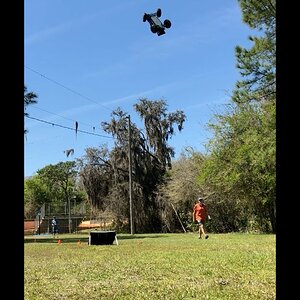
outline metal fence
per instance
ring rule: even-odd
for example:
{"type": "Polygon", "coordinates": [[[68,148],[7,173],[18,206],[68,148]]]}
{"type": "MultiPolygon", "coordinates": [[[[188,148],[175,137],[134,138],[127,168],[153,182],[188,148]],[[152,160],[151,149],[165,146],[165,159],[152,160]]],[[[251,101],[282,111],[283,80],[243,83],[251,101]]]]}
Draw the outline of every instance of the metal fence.
{"type": "MultiPolygon", "coordinates": [[[[55,204],[44,204],[41,208],[41,215],[43,215],[43,217],[48,216],[61,216],[65,215],[65,216],[69,215],[69,211],[68,202],[63,202],[65,203],[55,204]]],[[[70,202],[70,215],[73,216],[84,216],[88,214],[90,209],[88,205],[84,202],[78,203],[76,203],[76,200],[70,202]]]]}
{"type": "Polygon", "coordinates": [[[46,233],[51,233],[51,219],[55,216],[59,221],[60,232],[68,232],[70,227],[73,233],[79,230],[97,228],[104,230],[112,230],[114,222],[112,216],[106,213],[101,212],[96,210],[92,210],[89,204],[84,202],[76,203],[76,199],[69,202],[71,203],[64,202],[66,203],[54,204],[44,203],[39,210],[36,216],[35,221],[35,234],[46,233]],[[70,205],[70,212],[69,209],[69,203],[70,205]]]}

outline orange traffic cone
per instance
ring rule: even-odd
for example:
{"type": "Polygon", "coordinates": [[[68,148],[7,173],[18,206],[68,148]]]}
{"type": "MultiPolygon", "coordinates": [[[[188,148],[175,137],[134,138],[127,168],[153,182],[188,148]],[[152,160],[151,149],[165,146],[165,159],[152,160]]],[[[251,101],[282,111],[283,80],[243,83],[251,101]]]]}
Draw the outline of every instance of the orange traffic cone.
{"type": "Polygon", "coordinates": [[[78,239],[77,245],[80,245],[81,243],[80,239],[79,241],[78,239]]]}
{"type": "Polygon", "coordinates": [[[59,239],[58,242],[59,245],[63,242],[59,239]]]}

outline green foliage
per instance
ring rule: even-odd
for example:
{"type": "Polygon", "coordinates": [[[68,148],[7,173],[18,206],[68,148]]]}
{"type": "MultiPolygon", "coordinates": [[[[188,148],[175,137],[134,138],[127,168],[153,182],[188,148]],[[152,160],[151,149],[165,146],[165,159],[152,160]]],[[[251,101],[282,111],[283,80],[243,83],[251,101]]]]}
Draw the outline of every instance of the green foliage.
{"type": "Polygon", "coordinates": [[[221,212],[222,203],[231,210],[224,210],[229,222],[224,219],[219,226],[228,229],[251,230],[254,221],[258,229],[264,232],[276,232],[276,101],[276,71],[275,58],[276,50],[275,45],[276,41],[275,34],[275,1],[267,1],[244,0],[240,1],[243,14],[243,19],[252,27],[265,32],[261,37],[249,37],[254,45],[250,50],[236,47],[237,65],[244,80],[238,81],[232,97],[232,104],[228,106],[227,112],[223,114],[215,114],[215,123],[208,124],[215,134],[208,145],[210,152],[208,159],[204,162],[202,170],[199,176],[199,184],[208,187],[215,192],[210,201],[218,213],[218,219],[222,221],[221,212]]]}
{"type": "Polygon", "coordinates": [[[141,98],[139,103],[134,105],[135,109],[139,113],[142,120],[144,120],[144,124],[148,141],[149,146],[153,149],[153,154],[159,159],[164,168],[166,165],[171,168],[171,159],[174,155],[174,150],[168,146],[167,142],[175,133],[175,129],[174,127],[177,123],[177,128],[179,132],[183,129],[183,124],[186,118],[184,112],[180,110],[173,113],[167,113],[167,104],[165,100],[151,101],[145,98],[141,98]]]}
{"type": "Polygon", "coordinates": [[[237,0],[240,4],[243,16],[244,22],[248,24],[251,28],[255,28],[260,30],[264,30],[268,33],[274,33],[276,24],[276,0],[237,0]]]}
{"type": "Polygon", "coordinates": [[[210,235],[209,240],[199,240],[196,234],[137,234],[133,236],[124,234],[117,234],[119,245],[97,246],[87,246],[88,235],[79,234],[73,235],[61,235],[62,245],[57,245],[57,239],[46,237],[36,237],[36,243],[32,237],[25,237],[24,252],[24,300],[39,299],[129,299],[229,299],[267,300],[276,298],[276,248],[274,235],[244,234],[222,234],[210,235]],[[77,244],[77,240],[81,240],[81,245],[77,244]]]}
{"type": "Polygon", "coordinates": [[[205,190],[200,187],[197,183],[197,177],[200,172],[202,164],[205,158],[202,154],[189,147],[186,147],[180,156],[172,165],[172,169],[167,172],[165,177],[165,181],[161,188],[166,204],[164,207],[164,223],[168,224],[169,231],[174,232],[178,230],[182,231],[181,224],[178,222],[176,214],[174,214],[174,208],[175,208],[185,228],[188,229],[192,220],[192,213],[194,202],[199,196],[205,194],[205,190]]]}
{"type": "MultiPolygon", "coordinates": [[[[132,191],[135,232],[156,232],[161,230],[162,225],[160,211],[162,205],[159,188],[164,179],[164,175],[171,166],[171,159],[174,155],[174,149],[168,145],[168,141],[175,133],[175,126],[181,132],[185,118],[183,111],[177,111],[173,113],[167,113],[167,103],[163,100],[153,101],[143,98],[134,106],[144,123],[145,129],[145,134],[134,124],[130,122],[130,138],[132,165],[132,191]]],[[[102,122],[103,130],[115,137],[115,145],[110,151],[93,149],[88,149],[86,158],[80,161],[80,173],[83,178],[83,182],[92,204],[104,210],[108,209],[116,214],[117,219],[129,218],[129,149],[129,124],[130,116],[119,108],[112,113],[110,122],[102,122]]]]}
{"type": "MultiPolygon", "coordinates": [[[[35,93],[31,92],[27,92],[27,88],[24,84],[24,116],[28,116],[29,114],[25,112],[28,105],[34,104],[37,103],[37,95],[35,93]]],[[[28,132],[25,128],[24,133],[25,135],[28,132]]]]}
{"type": "Polygon", "coordinates": [[[76,198],[77,204],[86,200],[86,195],[83,189],[77,181],[77,167],[75,161],[69,161],[65,162],[61,162],[55,165],[48,165],[37,171],[36,175],[25,180],[24,187],[24,210],[25,218],[35,218],[36,214],[43,204],[51,204],[52,209],[57,206],[58,208],[63,203],[67,202],[69,198],[76,198]]]}
{"type": "Polygon", "coordinates": [[[232,219],[239,219],[244,220],[245,208],[248,212],[248,218],[250,219],[252,215],[256,215],[260,220],[261,230],[266,231],[274,230],[275,214],[276,180],[276,155],[275,106],[271,103],[266,103],[263,108],[250,105],[239,106],[234,112],[227,115],[220,116],[218,124],[213,125],[215,132],[215,136],[210,145],[212,150],[209,158],[204,162],[202,171],[199,177],[200,184],[208,186],[216,192],[214,198],[228,198],[227,203],[231,207],[232,211],[230,215],[232,219]],[[242,206],[244,208],[239,210],[235,205],[242,206]],[[273,223],[271,229],[270,226],[269,222],[273,223]]]}
{"type": "MultiPolygon", "coordinates": [[[[24,86],[24,108],[26,111],[27,106],[33,104],[37,103],[37,99],[36,101],[37,95],[35,93],[31,92],[27,92],[27,88],[28,87],[24,86]]],[[[24,112],[24,115],[26,116],[29,114],[24,112]]]]}
{"type": "Polygon", "coordinates": [[[113,183],[113,174],[111,171],[111,165],[109,162],[109,153],[108,149],[106,145],[105,145],[98,149],[96,148],[87,148],[86,153],[83,157],[78,159],[77,162],[80,170],[79,174],[84,188],[88,196],[89,203],[95,208],[103,211],[107,205],[105,205],[105,200],[108,194],[109,190],[113,183]]]}
{"type": "Polygon", "coordinates": [[[264,31],[263,35],[259,37],[248,37],[254,43],[253,47],[249,49],[245,49],[239,46],[236,47],[237,67],[240,71],[240,73],[244,79],[237,82],[233,97],[233,101],[238,104],[253,101],[274,101],[276,94],[276,0],[239,0],[243,15],[243,19],[250,27],[264,31]]]}
{"type": "Polygon", "coordinates": [[[43,203],[49,203],[51,200],[51,194],[48,188],[47,187],[41,180],[38,176],[34,176],[32,177],[24,180],[24,217],[29,219],[34,218],[35,218],[37,212],[43,203]]]}
{"type": "Polygon", "coordinates": [[[62,201],[67,202],[70,197],[74,196],[75,184],[77,174],[76,165],[76,161],[68,161],[64,162],[60,162],[54,165],[50,164],[41,169],[37,171],[37,173],[40,179],[47,187],[51,193],[52,197],[58,199],[62,201]]]}

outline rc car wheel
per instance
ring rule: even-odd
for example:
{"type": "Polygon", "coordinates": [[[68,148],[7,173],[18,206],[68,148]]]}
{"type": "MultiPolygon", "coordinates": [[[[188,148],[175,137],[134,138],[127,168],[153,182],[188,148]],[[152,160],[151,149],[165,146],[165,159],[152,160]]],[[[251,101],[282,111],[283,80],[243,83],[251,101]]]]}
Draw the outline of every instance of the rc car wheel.
{"type": "Polygon", "coordinates": [[[146,12],[143,16],[143,22],[146,22],[147,18],[147,16],[146,12]]]}
{"type": "Polygon", "coordinates": [[[165,34],[165,30],[163,29],[161,29],[157,31],[157,35],[159,36],[165,34]]]}
{"type": "Polygon", "coordinates": [[[167,19],[165,20],[164,21],[164,25],[166,28],[170,28],[171,26],[171,21],[167,19]]]}
{"type": "Polygon", "coordinates": [[[150,28],[152,33],[156,33],[157,31],[157,30],[156,26],[151,26],[150,28]]]}
{"type": "Polygon", "coordinates": [[[158,8],[156,14],[158,18],[162,16],[161,15],[162,13],[160,8],[158,8]]]}

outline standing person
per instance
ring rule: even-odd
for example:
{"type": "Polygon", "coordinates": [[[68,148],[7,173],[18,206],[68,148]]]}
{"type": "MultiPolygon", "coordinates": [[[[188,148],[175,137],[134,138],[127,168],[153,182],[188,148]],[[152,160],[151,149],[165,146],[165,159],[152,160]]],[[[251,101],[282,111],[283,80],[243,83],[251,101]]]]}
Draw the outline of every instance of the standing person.
{"type": "Polygon", "coordinates": [[[206,205],[204,203],[204,199],[200,197],[199,196],[198,200],[194,206],[193,211],[193,222],[196,222],[199,226],[199,239],[201,239],[203,234],[206,240],[209,236],[205,233],[205,224],[206,220],[208,217],[208,213],[206,205]]]}
{"type": "Polygon", "coordinates": [[[51,222],[53,236],[54,238],[57,233],[58,235],[58,222],[55,216],[53,216],[53,218],[51,222]]]}

